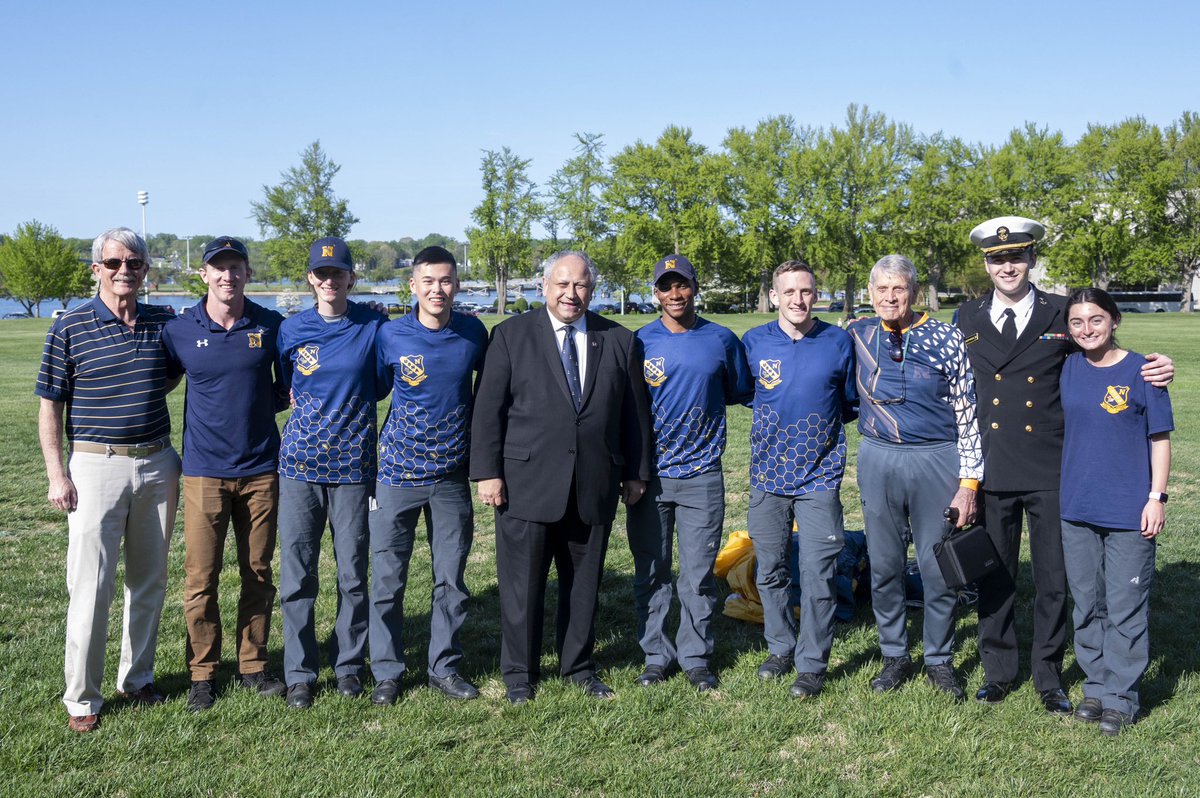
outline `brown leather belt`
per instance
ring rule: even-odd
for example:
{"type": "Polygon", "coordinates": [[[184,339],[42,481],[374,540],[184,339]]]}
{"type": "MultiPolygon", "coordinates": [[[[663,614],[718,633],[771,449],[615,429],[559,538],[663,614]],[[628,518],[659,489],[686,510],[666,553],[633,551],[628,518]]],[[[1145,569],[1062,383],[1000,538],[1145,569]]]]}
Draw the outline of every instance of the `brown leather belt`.
{"type": "Polygon", "coordinates": [[[171,445],[169,438],[163,438],[147,444],[135,446],[111,445],[82,441],[72,442],[71,447],[74,452],[102,454],[109,457],[116,456],[142,458],[166,449],[171,445]]]}

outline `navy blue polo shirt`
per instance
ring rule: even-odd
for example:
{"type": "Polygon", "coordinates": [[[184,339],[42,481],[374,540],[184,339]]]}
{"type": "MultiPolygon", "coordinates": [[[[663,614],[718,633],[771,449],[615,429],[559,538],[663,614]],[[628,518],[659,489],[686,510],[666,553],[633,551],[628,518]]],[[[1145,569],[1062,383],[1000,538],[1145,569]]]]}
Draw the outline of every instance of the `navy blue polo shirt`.
{"type": "Polygon", "coordinates": [[[164,307],[137,303],[137,319],[132,330],[98,298],[70,310],[55,321],[47,335],[34,394],[66,405],[65,429],[68,440],[114,445],[141,445],[161,439],[170,435],[170,421],[166,401],[167,363],[161,335],[165,324],[173,317],[164,307]]]}
{"type": "Polygon", "coordinates": [[[277,467],[280,438],[274,415],[287,407],[286,390],[278,376],[278,331],[284,317],[247,299],[242,317],[228,330],[209,318],[205,299],[166,324],[162,338],[168,354],[169,376],[187,375],[182,456],[185,477],[237,478],[273,472],[277,467]]]}

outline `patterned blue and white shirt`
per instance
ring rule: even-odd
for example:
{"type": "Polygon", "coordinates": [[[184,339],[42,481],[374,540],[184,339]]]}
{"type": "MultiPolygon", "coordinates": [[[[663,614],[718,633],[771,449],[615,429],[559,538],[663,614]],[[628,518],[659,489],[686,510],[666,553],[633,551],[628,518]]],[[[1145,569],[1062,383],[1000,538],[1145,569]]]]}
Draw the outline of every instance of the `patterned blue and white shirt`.
{"type": "Polygon", "coordinates": [[[957,327],[933,319],[922,312],[911,326],[895,333],[884,328],[879,318],[864,318],[854,322],[847,328],[855,344],[857,359],[856,382],[861,399],[858,429],[863,435],[899,445],[956,441],[960,460],[959,478],[983,480],[983,463],[981,442],[977,421],[974,379],[966,354],[962,335],[957,327]]]}

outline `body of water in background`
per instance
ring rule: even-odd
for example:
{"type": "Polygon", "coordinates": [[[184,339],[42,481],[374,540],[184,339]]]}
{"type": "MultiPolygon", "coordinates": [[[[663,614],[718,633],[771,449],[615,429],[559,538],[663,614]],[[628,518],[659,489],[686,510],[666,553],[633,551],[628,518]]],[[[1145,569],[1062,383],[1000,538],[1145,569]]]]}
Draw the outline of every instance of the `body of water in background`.
{"type": "MultiPolygon", "coordinates": [[[[187,294],[174,294],[163,293],[151,295],[149,304],[172,306],[177,313],[198,303],[200,298],[187,294]]],[[[489,307],[495,302],[497,295],[494,289],[485,293],[470,293],[461,289],[456,298],[456,302],[473,303],[489,307]]],[[[374,300],[386,304],[399,303],[398,297],[393,293],[364,293],[351,295],[351,301],[365,302],[374,300]]],[[[263,307],[278,310],[277,299],[280,293],[248,294],[248,298],[263,307]]],[[[0,297],[0,319],[12,313],[24,313],[24,308],[14,300],[0,297]]],[[[40,315],[48,320],[53,311],[61,307],[61,303],[52,300],[41,303],[40,315]]],[[[301,299],[299,309],[303,310],[313,306],[314,301],[309,291],[298,292],[301,299]]],[[[602,304],[617,304],[620,297],[598,296],[593,299],[593,308],[602,304]]],[[[537,301],[544,302],[544,298],[536,289],[528,289],[522,293],[529,302],[537,301]]],[[[80,298],[68,301],[68,308],[72,308],[91,300],[80,298]]],[[[632,293],[628,301],[650,301],[632,293]]],[[[514,291],[510,291],[510,303],[518,294],[514,291]]]]}

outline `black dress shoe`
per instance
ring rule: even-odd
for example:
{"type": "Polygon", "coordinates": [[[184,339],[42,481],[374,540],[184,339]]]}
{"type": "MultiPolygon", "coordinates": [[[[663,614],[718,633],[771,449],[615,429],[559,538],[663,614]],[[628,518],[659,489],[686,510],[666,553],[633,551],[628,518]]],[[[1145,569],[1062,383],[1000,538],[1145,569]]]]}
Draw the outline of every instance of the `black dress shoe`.
{"type": "Polygon", "coordinates": [[[700,692],[706,692],[717,689],[719,685],[718,678],[706,667],[698,667],[686,670],[686,675],[690,683],[700,692]]]}
{"type": "Polygon", "coordinates": [[[993,704],[1002,702],[1012,690],[1012,684],[1008,682],[997,682],[989,681],[983,683],[975,695],[975,700],[982,703],[993,704]]]}
{"type": "Polygon", "coordinates": [[[438,690],[445,695],[456,700],[469,700],[477,698],[479,694],[477,687],[456,673],[443,677],[430,676],[428,681],[430,687],[438,690]]]}
{"type": "Polygon", "coordinates": [[[1118,736],[1124,727],[1133,724],[1135,719],[1130,715],[1126,714],[1114,709],[1103,709],[1099,724],[1100,733],[1106,736],[1118,736]]]}
{"type": "Polygon", "coordinates": [[[358,676],[352,674],[350,675],[342,676],[338,678],[336,688],[338,693],[344,697],[349,698],[356,698],[361,696],[364,690],[361,680],[358,676]]]}
{"type": "Polygon", "coordinates": [[[386,679],[376,683],[376,684],[370,695],[370,699],[373,704],[380,705],[393,705],[397,700],[400,693],[400,684],[398,680],[392,679],[386,679]]]}
{"type": "Polygon", "coordinates": [[[635,680],[636,684],[643,687],[647,687],[667,681],[667,672],[665,668],[657,665],[647,665],[644,670],[635,680]]]}
{"type": "Polygon", "coordinates": [[[771,654],[767,658],[759,667],[756,672],[758,678],[767,681],[780,678],[792,671],[794,664],[792,656],[782,656],[771,654]]]}
{"type": "Polygon", "coordinates": [[[506,690],[506,699],[513,705],[522,705],[532,700],[535,695],[535,689],[533,684],[526,682],[509,685],[506,690]]]}
{"type": "Polygon", "coordinates": [[[607,685],[594,675],[585,678],[577,682],[587,696],[599,699],[610,699],[615,697],[615,692],[607,685]]]}
{"type": "Polygon", "coordinates": [[[305,709],[312,707],[313,697],[312,685],[308,683],[296,683],[288,687],[286,701],[288,708],[305,709]]]}
{"type": "Polygon", "coordinates": [[[192,681],[188,694],[186,707],[189,712],[197,713],[209,710],[213,707],[215,699],[215,682],[212,680],[192,681]]]}
{"type": "Polygon", "coordinates": [[[914,664],[908,655],[900,657],[884,657],[884,666],[881,671],[871,682],[871,688],[876,692],[889,692],[897,689],[914,674],[914,664]]]}
{"type": "Polygon", "coordinates": [[[1041,703],[1047,712],[1058,715],[1070,715],[1074,708],[1071,702],[1062,688],[1053,688],[1055,689],[1045,690],[1040,692],[1041,703]]]}
{"type": "Polygon", "coordinates": [[[1081,722],[1092,723],[1100,722],[1103,713],[1103,709],[1101,701],[1095,698],[1084,698],[1074,711],[1074,717],[1081,722]]]}

